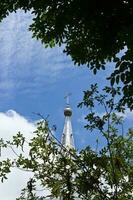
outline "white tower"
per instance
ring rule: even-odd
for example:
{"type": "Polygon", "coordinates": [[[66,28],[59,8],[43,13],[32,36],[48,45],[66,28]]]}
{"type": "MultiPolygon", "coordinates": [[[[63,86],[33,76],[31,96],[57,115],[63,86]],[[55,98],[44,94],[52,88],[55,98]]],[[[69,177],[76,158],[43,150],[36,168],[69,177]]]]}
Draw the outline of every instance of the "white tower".
{"type": "Polygon", "coordinates": [[[69,95],[65,98],[67,98],[67,104],[64,110],[65,121],[64,126],[62,137],[61,141],[62,145],[66,147],[67,149],[74,148],[75,148],[74,143],[73,135],[72,130],[71,118],[72,114],[72,109],[70,108],[69,101],[69,95]]]}

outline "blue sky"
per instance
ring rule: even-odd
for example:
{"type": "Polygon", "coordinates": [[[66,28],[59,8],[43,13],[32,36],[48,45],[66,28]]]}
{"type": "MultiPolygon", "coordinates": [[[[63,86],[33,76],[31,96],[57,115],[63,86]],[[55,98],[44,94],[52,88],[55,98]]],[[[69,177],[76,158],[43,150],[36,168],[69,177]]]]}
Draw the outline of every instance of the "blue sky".
{"type": "MultiPolygon", "coordinates": [[[[83,128],[82,118],[85,115],[84,110],[77,109],[77,105],[82,99],[83,95],[82,91],[87,89],[91,83],[98,82],[101,87],[107,82],[105,78],[111,69],[108,65],[108,70],[99,72],[97,76],[94,76],[85,66],[79,67],[73,65],[73,63],[69,57],[62,53],[62,47],[60,48],[56,47],[52,49],[45,49],[41,42],[34,39],[32,39],[32,33],[28,31],[28,27],[31,22],[31,15],[20,12],[9,15],[0,25],[0,65],[0,111],[5,112],[9,110],[13,110],[31,121],[37,120],[39,118],[32,112],[38,112],[45,116],[50,115],[49,120],[51,124],[57,124],[57,137],[60,138],[62,132],[64,120],[63,111],[65,103],[64,96],[69,92],[73,93],[70,100],[73,111],[73,120],[72,118],[75,141],[76,139],[77,148],[82,148],[88,144],[94,145],[93,144],[95,138],[89,135],[83,128]]],[[[97,107],[98,113],[103,111],[99,111],[97,107]]]]}
{"type": "MultiPolygon", "coordinates": [[[[71,61],[71,59],[62,53],[62,48],[57,47],[52,49],[45,49],[42,44],[31,37],[33,35],[28,30],[28,26],[31,22],[31,16],[22,12],[18,12],[17,14],[12,14],[0,24],[0,33],[1,31],[0,40],[1,47],[0,50],[0,96],[1,100],[0,107],[1,112],[5,112],[9,110],[14,110],[18,113],[25,117],[29,120],[36,120],[38,117],[33,114],[33,112],[38,112],[45,116],[50,115],[49,120],[51,124],[57,124],[57,137],[60,137],[63,127],[64,120],[63,111],[65,103],[64,97],[68,92],[72,93],[71,101],[71,105],[73,109],[73,126],[75,134],[75,141],[76,139],[76,132],[79,133],[82,125],[78,121],[78,120],[82,114],[82,110],[77,109],[77,105],[82,99],[82,91],[88,88],[89,84],[97,79],[84,67],[75,67],[71,61]]],[[[81,146],[85,144],[77,142],[77,146],[81,146]]]]}
{"type": "MultiPolygon", "coordinates": [[[[72,120],[73,130],[76,146],[79,149],[83,148],[89,144],[95,149],[95,141],[98,136],[90,134],[83,127],[85,123],[84,118],[86,111],[83,109],[78,109],[77,105],[82,99],[83,95],[82,91],[88,89],[91,83],[99,82],[100,87],[106,84],[105,78],[111,69],[108,65],[108,70],[99,72],[95,77],[85,66],[79,67],[74,66],[70,58],[62,53],[62,48],[45,49],[41,43],[35,39],[32,39],[32,34],[28,31],[28,27],[31,22],[31,18],[30,14],[25,14],[22,12],[18,12],[15,14],[13,13],[0,24],[0,137],[10,137],[18,131],[21,131],[30,138],[33,130],[34,130],[34,121],[38,120],[38,117],[33,112],[41,113],[45,118],[48,114],[51,126],[56,123],[57,128],[56,135],[59,139],[62,133],[64,122],[63,110],[65,105],[65,101],[64,96],[70,91],[72,94],[70,101],[73,112],[72,120]]],[[[12,193],[11,189],[9,194],[5,193],[7,185],[0,185],[0,192],[4,200],[14,200],[16,193],[12,193]]],[[[124,117],[126,118],[125,129],[131,126],[133,115],[128,109],[124,117]]],[[[18,183],[13,182],[13,177],[9,180],[9,184],[14,186],[18,183]]],[[[18,182],[22,184],[23,180],[22,178],[18,178],[18,182]]],[[[104,112],[96,107],[96,112],[104,112]]]]}

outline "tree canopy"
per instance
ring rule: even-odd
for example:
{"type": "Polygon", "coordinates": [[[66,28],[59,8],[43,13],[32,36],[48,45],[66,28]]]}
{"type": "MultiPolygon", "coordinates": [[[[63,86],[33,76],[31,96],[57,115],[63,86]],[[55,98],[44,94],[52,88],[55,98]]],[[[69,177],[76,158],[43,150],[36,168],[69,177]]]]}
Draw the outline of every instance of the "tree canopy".
{"type": "Polygon", "coordinates": [[[33,14],[33,22],[30,27],[30,29],[33,33],[33,37],[39,39],[47,46],[54,47],[52,46],[65,44],[64,51],[67,55],[70,55],[75,64],[81,65],[85,64],[96,74],[98,70],[106,68],[106,62],[114,62],[114,66],[115,68],[112,73],[108,78],[111,80],[111,85],[117,84],[121,81],[123,96],[120,102],[124,105],[126,105],[131,109],[133,109],[133,36],[133,0],[114,0],[110,1],[102,0],[62,0],[16,0],[18,1],[0,0],[0,21],[11,12],[21,9],[25,11],[31,11],[33,14]],[[122,49],[126,53],[119,54],[122,49]]]}
{"type": "MultiPolygon", "coordinates": [[[[90,89],[85,92],[84,99],[79,105],[79,107],[85,106],[88,110],[88,114],[86,117],[87,123],[85,127],[93,133],[94,129],[98,135],[100,133],[105,140],[105,144],[99,148],[100,141],[96,140],[96,148],[94,149],[89,146],[77,153],[74,149],[68,149],[60,143],[53,134],[46,120],[40,121],[32,139],[28,142],[21,132],[16,135],[9,141],[0,140],[1,153],[2,155],[3,150],[10,149],[14,154],[14,158],[9,158],[0,161],[0,179],[3,183],[8,177],[8,173],[11,173],[12,168],[16,167],[23,171],[32,172],[32,176],[26,184],[17,200],[48,200],[61,197],[64,200],[73,200],[77,199],[84,200],[132,200],[133,178],[133,169],[132,164],[133,154],[132,156],[133,148],[133,143],[132,139],[133,135],[133,130],[131,129],[126,133],[119,127],[123,127],[123,119],[115,113],[117,101],[114,94],[114,98],[107,96],[105,91],[110,88],[105,88],[103,93],[98,91],[97,85],[92,85],[90,89]],[[103,107],[105,111],[102,116],[97,114],[95,111],[95,106],[98,105],[103,107]],[[50,194],[45,193],[45,188],[49,188],[50,194]],[[38,189],[43,191],[42,195],[37,194],[38,189]],[[29,146],[28,151],[27,150],[27,145],[29,146]]],[[[120,91],[114,89],[116,94],[120,91]]]]}

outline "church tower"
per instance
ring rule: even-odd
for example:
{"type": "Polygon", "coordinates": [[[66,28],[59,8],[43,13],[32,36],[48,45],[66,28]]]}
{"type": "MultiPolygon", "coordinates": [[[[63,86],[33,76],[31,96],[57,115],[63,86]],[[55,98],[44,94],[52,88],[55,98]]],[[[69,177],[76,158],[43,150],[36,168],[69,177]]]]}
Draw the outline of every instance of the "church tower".
{"type": "Polygon", "coordinates": [[[66,106],[64,110],[65,121],[64,125],[63,132],[61,140],[62,145],[66,147],[68,149],[75,148],[73,134],[72,129],[71,118],[72,114],[72,110],[69,103],[69,96],[67,96],[67,102],[66,106]]]}

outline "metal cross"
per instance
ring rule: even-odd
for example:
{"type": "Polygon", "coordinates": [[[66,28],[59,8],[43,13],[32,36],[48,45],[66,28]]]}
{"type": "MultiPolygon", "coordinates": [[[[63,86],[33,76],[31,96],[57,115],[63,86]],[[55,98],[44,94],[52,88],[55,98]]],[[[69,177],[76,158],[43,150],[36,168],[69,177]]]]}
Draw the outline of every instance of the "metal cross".
{"type": "Polygon", "coordinates": [[[70,102],[70,96],[73,94],[69,93],[64,97],[66,99],[66,103],[69,104],[70,102]]]}

